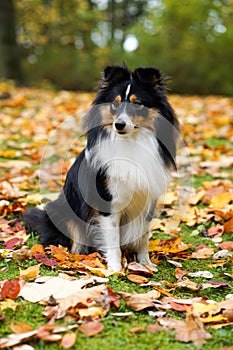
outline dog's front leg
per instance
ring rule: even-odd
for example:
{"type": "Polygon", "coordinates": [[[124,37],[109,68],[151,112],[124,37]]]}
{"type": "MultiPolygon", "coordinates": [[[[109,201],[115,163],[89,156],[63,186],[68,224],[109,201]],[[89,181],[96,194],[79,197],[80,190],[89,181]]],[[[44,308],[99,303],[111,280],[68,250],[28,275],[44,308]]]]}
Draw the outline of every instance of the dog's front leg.
{"type": "Polygon", "coordinates": [[[107,263],[108,269],[115,271],[119,271],[122,269],[121,260],[120,236],[119,231],[119,220],[117,216],[118,215],[111,215],[107,216],[103,216],[102,215],[100,224],[102,233],[103,240],[102,245],[102,249],[101,249],[105,254],[106,260],[107,258],[107,263]]]}

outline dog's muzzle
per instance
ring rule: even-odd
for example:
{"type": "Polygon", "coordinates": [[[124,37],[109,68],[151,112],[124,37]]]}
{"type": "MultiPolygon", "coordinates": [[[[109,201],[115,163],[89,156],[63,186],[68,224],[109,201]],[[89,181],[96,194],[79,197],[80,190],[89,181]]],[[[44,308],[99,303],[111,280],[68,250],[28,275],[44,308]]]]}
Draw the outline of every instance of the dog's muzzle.
{"type": "Polygon", "coordinates": [[[115,129],[117,133],[121,134],[125,134],[129,133],[134,130],[137,126],[133,124],[129,116],[125,113],[121,113],[114,122],[113,124],[113,128],[115,129]]]}

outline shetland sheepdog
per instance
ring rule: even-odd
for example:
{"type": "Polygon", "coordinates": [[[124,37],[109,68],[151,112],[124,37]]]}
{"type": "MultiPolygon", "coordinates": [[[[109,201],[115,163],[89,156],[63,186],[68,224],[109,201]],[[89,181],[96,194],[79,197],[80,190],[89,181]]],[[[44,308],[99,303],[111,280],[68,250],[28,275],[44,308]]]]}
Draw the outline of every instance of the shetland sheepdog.
{"type": "Polygon", "coordinates": [[[41,243],[46,246],[51,244],[66,246],[74,253],[88,253],[92,251],[98,251],[106,258],[108,268],[114,271],[119,271],[122,267],[122,254],[134,254],[138,262],[142,264],[151,264],[148,253],[149,237],[149,224],[152,219],[158,198],[165,192],[172,173],[176,168],[175,156],[176,152],[176,140],[179,128],[176,116],[166,97],[166,90],[163,77],[158,69],[149,67],[136,69],[132,72],[125,65],[121,66],[109,66],[105,68],[98,92],[84,120],[84,126],[87,136],[87,146],[79,155],[68,172],[63,190],[55,201],[49,202],[44,209],[34,208],[24,213],[24,219],[27,225],[31,230],[39,233],[41,243]]]}

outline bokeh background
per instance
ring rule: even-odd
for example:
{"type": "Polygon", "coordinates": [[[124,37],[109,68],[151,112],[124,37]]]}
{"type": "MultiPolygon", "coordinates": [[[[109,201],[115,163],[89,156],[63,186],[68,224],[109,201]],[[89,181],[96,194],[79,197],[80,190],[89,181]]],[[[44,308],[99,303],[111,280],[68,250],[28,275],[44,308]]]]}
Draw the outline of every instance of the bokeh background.
{"type": "Polygon", "coordinates": [[[92,91],[100,77],[100,73],[106,65],[126,63],[132,69],[138,66],[154,66],[159,68],[164,74],[170,78],[169,85],[171,92],[182,94],[208,94],[233,95],[233,0],[78,0],[0,0],[0,79],[12,79],[19,83],[34,86],[42,86],[51,85],[57,89],[64,89],[84,91],[92,91]]]}

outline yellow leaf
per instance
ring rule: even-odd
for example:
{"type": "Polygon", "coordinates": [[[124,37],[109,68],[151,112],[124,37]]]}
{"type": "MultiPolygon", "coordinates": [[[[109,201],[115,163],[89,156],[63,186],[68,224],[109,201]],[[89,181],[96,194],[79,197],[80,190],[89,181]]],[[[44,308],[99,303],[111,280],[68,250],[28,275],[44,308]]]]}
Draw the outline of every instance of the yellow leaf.
{"type": "Polygon", "coordinates": [[[215,304],[211,304],[197,303],[193,303],[193,311],[198,312],[200,314],[209,313],[209,311],[216,309],[217,304],[213,303],[215,304]]]}
{"type": "Polygon", "coordinates": [[[206,324],[207,323],[217,323],[228,320],[228,319],[221,314],[213,316],[209,316],[205,318],[201,318],[202,322],[206,324]]]}
{"type": "Polygon", "coordinates": [[[176,237],[175,237],[168,240],[163,240],[159,239],[155,240],[151,240],[149,246],[149,252],[157,251],[161,251],[167,253],[177,253],[186,250],[191,246],[190,244],[186,244],[182,242],[182,237],[180,236],[176,237]]]}
{"type": "Polygon", "coordinates": [[[213,208],[223,208],[228,204],[229,204],[232,199],[233,201],[233,195],[229,192],[222,192],[217,195],[213,196],[210,201],[210,206],[213,208]]]}
{"type": "Polygon", "coordinates": [[[5,309],[9,308],[13,310],[14,311],[15,311],[17,306],[18,306],[18,302],[17,304],[14,300],[9,299],[5,299],[7,300],[0,302],[0,310],[3,311],[5,309]]]}
{"type": "Polygon", "coordinates": [[[42,264],[36,264],[38,265],[31,266],[28,268],[24,270],[20,269],[20,273],[19,277],[24,278],[29,280],[33,280],[37,278],[39,274],[40,270],[40,265],[42,264]]]}

